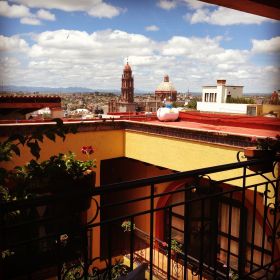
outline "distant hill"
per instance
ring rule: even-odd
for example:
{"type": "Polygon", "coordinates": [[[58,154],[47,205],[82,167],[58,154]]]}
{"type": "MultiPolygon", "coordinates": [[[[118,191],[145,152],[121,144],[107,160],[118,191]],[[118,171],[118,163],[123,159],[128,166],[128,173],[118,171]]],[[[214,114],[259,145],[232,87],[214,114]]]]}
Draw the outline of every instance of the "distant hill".
{"type": "Polygon", "coordinates": [[[65,88],[61,87],[57,88],[47,87],[38,87],[20,86],[16,86],[10,85],[8,86],[4,86],[0,89],[6,92],[19,92],[38,93],[86,93],[105,92],[118,93],[121,91],[108,89],[109,90],[99,89],[94,89],[79,87],[67,87],[65,88]]]}
{"type": "MultiPolygon", "coordinates": [[[[120,94],[120,88],[119,90],[115,89],[93,89],[81,87],[60,87],[56,88],[48,87],[38,87],[22,86],[18,86],[11,85],[7,86],[2,86],[0,87],[0,91],[7,92],[12,92],[33,93],[57,93],[55,94],[64,93],[98,93],[96,92],[105,93],[109,93],[120,94]]],[[[271,93],[244,93],[244,96],[262,96],[271,95],[271,93]]],[[[135,88],[134,93],[137,95],[145,94],[149,93],[150,94],[154,92],[152,91],[136,89],[135,88]]],[[[201,96],[201,92],[189,92],[194,96],[201,96]]]]}
{"type": "MultiPolygon", "coordinates": [[[[34,93],[94,93],[98,92],[103,93],[111,93],[120,94],[120,90],[112,89],[93,89],[81,87],[65,87],[67,88],[61,87],[57,88],[47,87],[41,87],[21,86],[16,86],[11,85],[7,86],[3,86],[1,87],[1,91],[6,92],[13,92],[34,93]]],[[[145,94],[146,92],[147,91],[139,90],[135,89],[135,94],[145,94]]]]}

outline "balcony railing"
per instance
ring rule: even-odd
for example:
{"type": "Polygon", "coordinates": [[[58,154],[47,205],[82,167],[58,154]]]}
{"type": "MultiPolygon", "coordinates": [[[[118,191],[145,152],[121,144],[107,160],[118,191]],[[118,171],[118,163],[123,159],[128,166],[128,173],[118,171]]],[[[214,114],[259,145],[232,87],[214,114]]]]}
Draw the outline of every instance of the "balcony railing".
{"type": "MultiPolygon", "coordinates": [[[[58,279],[120,279],[144,279],[139,276],[131,275],[137,266],[145,264],[145,278],[152,279],[279,279],[280,257],[280,232],[279,177],[275,176],[277,172],[265,174],[259,171],[253,173],[248,171],[248,167],[271,163],[272,159],[268,158],[223,165],[139,180],[97,187],[87,194],[71,194],[67,197],[48,195],[17,201],[1,203],[1,214],[0,247],[2,252],[1,267],[1,279],[25,278],[44,279],[56,275],[58,279]],[[82,198],[91,198],[91,208],[86,212],[81,204],[82,198]],[[229,176],[232,170],[242,169],[241,175],[229,176]],[[173,247],[175,240],[180,249],[173,247]],[[237,181],[240,187],[236,187],[237,181]]],[[[272,160],[279,162],[279,157],[272,160]]]]}

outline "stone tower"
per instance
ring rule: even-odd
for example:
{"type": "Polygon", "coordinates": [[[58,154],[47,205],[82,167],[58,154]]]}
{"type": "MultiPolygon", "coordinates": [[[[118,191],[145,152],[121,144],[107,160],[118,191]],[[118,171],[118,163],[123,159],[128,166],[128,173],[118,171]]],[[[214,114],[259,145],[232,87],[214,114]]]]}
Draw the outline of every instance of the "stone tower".
{"type": "Polygon", "coordinates": [[[121,96],[121,102],[129,103],[133,103],[134,101],[134,79],[132,75],[132,71],[130,66],[127,61],[127,63],[124,68],[122,77],[121,96]]]}

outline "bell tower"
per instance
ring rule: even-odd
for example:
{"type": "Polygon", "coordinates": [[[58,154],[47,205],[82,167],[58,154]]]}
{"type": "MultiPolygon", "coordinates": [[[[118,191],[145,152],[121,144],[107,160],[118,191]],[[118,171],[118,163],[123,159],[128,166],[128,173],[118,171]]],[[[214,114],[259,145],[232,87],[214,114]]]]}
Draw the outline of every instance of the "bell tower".
{"type": "Polygon", "coordinates": [[[127,61],[127,63],[124,68],[122,77],[121,96],[121,101],[124,102],[129,103],[133,103],[134,101],[134,79],[132,75],[132,71],[130,66],[127,61]]]}

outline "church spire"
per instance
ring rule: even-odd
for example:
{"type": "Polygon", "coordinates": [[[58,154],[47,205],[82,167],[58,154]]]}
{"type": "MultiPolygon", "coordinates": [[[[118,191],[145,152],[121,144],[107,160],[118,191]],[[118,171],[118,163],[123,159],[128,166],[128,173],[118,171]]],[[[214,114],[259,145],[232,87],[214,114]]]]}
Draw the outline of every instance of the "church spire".
{"type": "Polygon", "coordinates": [[[127,62],[125,66],[124,67],[122,78],[121,96],[121,100],[124,102],[129,103],[133,103],[134,101],[134,79],[132,75],[132,71],[130,66],[128,63],[128,59],[127,57],[127,62]]]}

